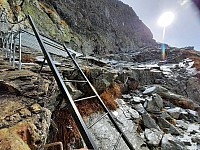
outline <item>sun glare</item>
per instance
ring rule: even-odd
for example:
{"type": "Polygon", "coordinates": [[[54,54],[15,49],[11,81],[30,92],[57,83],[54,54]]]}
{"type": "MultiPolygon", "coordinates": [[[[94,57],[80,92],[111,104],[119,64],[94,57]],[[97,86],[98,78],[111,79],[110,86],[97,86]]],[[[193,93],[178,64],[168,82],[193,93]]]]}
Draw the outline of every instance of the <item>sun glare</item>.
{"type": "Polygon", "coordinates": [[[166,12],[162,14],[158,20],[158,25],[162,27],[166,27],[172,23],[174,19],[175,15],[171,12],[166,12]]]}

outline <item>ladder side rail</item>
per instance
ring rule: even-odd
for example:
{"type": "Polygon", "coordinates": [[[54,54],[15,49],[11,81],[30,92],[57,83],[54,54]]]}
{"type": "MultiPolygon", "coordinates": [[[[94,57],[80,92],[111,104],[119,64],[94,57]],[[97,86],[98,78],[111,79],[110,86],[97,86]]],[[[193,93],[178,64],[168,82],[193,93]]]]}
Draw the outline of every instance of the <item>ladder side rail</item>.
{"type": "Polygon", "coordinates": [[[75,59],[74,58],[69,52],[65,45],[63,45],[64,49],[65,49],[69,56],[72,60],[75,65],[81,73],[82,77],[86,80],[93,91],[97,97],[100,103],[100,104],[106,113],[107,112],[108,112],[108,116],[113,124],[117,130],[121,135],[126,144],[129,148],[130,150],[134,150],[134,147],[133,146],[126,136],[117,124],[114,118],[113,119],[113,115],[108,109],[105,105],[104,103],[95,89],[86,76],[82,70],[79,66],[75,59]]]}
{"type": "Polygon", "coordinates": [[[2,19],[3,11],[2,13],[0,9],[1,14],[0,15],[0,35],[2,45],[3,43],[3,32],[2,34],[3,30],[2,32],[3,23],[2,19]]]}
{"type": "Polygon", "coordinates": [[[71,109],[71,113],[76,123],[83,138],[88,149],[97,149],[97,148],[88,131],[78,110],[74,103],[72,98],[63,81],[56,67],[53,63],[53,61],[50,55],[47,51],[40,36],[36,27],[30,15],[28,15],[28,18],[38,41],[45,56],[57,82],[58,86],[60,89],[62,93],[66,100],[68,100],[71,109]]]}

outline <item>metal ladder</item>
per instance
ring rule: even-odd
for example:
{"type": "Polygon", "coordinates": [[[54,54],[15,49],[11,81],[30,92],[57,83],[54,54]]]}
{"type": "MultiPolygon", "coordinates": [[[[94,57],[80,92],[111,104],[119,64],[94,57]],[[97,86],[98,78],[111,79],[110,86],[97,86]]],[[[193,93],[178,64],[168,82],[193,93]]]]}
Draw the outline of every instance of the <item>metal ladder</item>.
{"type": "Polygon", "coordinates": [[[109,118],[119,134],[116,145],[114,147],[115,150],[117,146],[120,139],[122,138],[130,150],[134,150],[133,146],[117,124],[112,114],[105,105],[104,103],[86,76],[79,66],[75,59],[74,58],[68,50],[65,45],[63,45],[63,49],[67,52],[74,64],[80,72],[84,80],[82,81],[73,80],[69,80],[65,81],[61,76],[58,70],[53,62],[53,60],[50,54],[47,50],[33,21],[30,15],[28,15],[28,18],[41,48],[53,74],[57,83],[59,88],[63,95],[65,97],[71,111],[71,114],[74,119],[79,130],[88,149],[93,149],[97,150],[98,149],[88,130],[90,128],[96,124],[99,121],[106,116],[109,118]],[[102,117],[98,118],[97,121],[96,121],[89,126],[87,128],[77,108],[75,103],[79,101],[82,101],[88,99],[95,98],[93,97],[97,98],[99,103],[103,109],[105,113],[102,117]],[[75,100],[73,100],[65,84],[65,82],[84,82],[88,84],[95,95],[96,96],[93,96],[82,98],[75,100]]]}

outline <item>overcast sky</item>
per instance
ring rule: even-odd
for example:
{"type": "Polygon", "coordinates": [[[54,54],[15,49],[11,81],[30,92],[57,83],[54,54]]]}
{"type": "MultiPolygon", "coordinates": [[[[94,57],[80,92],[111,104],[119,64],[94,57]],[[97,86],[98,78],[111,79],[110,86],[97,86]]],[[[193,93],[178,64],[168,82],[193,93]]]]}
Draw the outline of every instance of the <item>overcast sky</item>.
{"type": "Polygon", "coordinates": [[[194,46],[196,50],[200,50],[200,13],[196,8],[191,1],[192,0],[121,0],[121,1],[130,6],[131,6],[136,13],[139,17],[151,31],[153,34],[154,39],[159,42],[162,42],[162,27],[158,26],[157,22],[159,17],[163,12],[170,11],[174,13],[175,14],[175,18],[172,24],[166,28],[165,40],[165,44],[166,43],[172,46],[181,47],[190,46],[194,46]]]}

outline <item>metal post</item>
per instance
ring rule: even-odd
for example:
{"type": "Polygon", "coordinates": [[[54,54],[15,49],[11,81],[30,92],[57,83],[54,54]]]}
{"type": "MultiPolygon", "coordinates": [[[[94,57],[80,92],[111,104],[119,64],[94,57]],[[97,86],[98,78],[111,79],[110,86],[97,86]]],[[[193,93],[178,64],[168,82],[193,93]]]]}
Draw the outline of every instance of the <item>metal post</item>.
{"type": "Polygon", "coordinates": [[[13,32],[11,30],[11,36],[9,37],[11,37],[10,41],[10,45],[9,58],[9,62],[11,63],[12,58],[12,54],[11,56],[13,45],[12,47],[13,41],[13,32]]]}
{"type": "Polygon", "coordinates": [[[0,36],[1,38],[2,48],[4,48],[3,44],[4,46],[3,38],[3,34],[2,31],[0,36]]]}
{"type": "Polygon", "coordinates": [[[4,51],[5,49],[5,43],[6,45],[5,40],[5,31],[4,33],[5,25],[5,20],[6,22],[5,15],[5,10],[2,10],[2,13],[0,17],[2,17],[0,19],[1,23],[1,27],[0,30],[1,28],[0,32],[1,30],[2,41],[3,47],[2,47],[4,51]]]}
{"type": "Polygon", "coordinates": [[[21,55],[22,50],[21,43],[21,28],[19,31],[19,64],[18,69],[21,70],[22,66],[22,61],[21,63],[22,60],[21,59],[22,55],[21,57],[22,53],[21,55]]]}
{"type": "Polygon", "coordinates": [[[5,42],[6,38],[6,37],[5,33],[2,33],[2,39],[3,47],[3,51],[5,51],[5,47],[6,41],[5,42]]]}
{"type": "Polygon", "coordinates": [[[4,36],[2,32],[2,38],[3,48],[2,46],[3,50],[5,50],[5,34],[4,36]]]}
{"type": "Polygon", "coordinates": [[[6,52],[5,57],[8,58],[8,54],[9,46],[8,40],[9,41],[9,36],[7,34],[8,37],[6,37],[6,47],[5,54],[6,52]]]}
{"type": "Polygon", "coordinates": [[[3,31],[3,22],[0,17],[1,26],[0,27],[0,31],[2,31],[1,34],[3,31]]]}
{"type": "Polygon", "coordinates": [[[15,57],[16,45],[16,41],[14,37],[14,42],[13,53],[13,57],[12,66],[15,67],[15,57]]]}
{"type": "Polygon", "coordinates": [[[1,20],[1,17],[0,19],[1,22],[0,27],[0,34],[2,45],[2,49],[3,47],[3,32],[2,28],[3,24],[1,20]]]}

